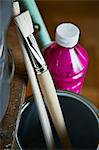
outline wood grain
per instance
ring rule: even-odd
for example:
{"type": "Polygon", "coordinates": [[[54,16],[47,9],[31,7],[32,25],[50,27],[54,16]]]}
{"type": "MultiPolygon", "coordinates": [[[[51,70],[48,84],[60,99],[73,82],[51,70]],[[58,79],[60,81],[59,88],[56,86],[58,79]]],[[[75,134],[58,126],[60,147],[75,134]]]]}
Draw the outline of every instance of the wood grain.
{"type": "Polygon", "coordinates": [[[11,144],[12,142],[14,130],[15,130],[17,117],[20,107],[23,102],[25,98],[25,92],[26,88],[25,84],[25,80],[22,80],[20,76],[16,75],[15,74],[11,87],[10,95],[11,94],[9,101],[9,103],[5,116],[0,125],[0,138],[1,144],[0,142],[1,148],[2,149],[6,148],[5,149],[9,148],[9,149],[11,148],[11,144]]]}

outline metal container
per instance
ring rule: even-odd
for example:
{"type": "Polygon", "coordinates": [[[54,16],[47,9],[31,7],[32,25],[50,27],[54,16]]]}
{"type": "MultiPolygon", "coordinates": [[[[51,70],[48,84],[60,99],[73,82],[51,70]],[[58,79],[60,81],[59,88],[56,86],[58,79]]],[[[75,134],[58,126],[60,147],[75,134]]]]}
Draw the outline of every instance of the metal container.
{"type": "MultiPolygon", "coordinates": [[[[98,146],[99,134],[99,125],[98,110],[89,102],[83,97],[79,95],[75,94],[71,92],[65,91],[67,92],[59,91],[58,90],[57,94],[60,102],[64,117],[65,121],[68,131],[72,145],[72,148],[75,149],[90,149],[96,150],[98,146]]],[[[18,130],[16,134],[16,138],[15,145],[14,144],[15,149],[47,149],[42,130],[40,123],[38,114],[35,102],[33,99],[33,97],[30,97],[28,101],[29,102],[24,103],[23,107],[21,111],[21,117],[20,122],[18,128],[18,130]]],[[[62,147],[58,138],[52,122],[49,114],[48,113],[53,133],[57,149],[62,149],[62,147]]]]}
{"type": "Polygon", "coordinates": [[[14,67],[15,69],[14,65],[14,61],[12,55],[11,50],[8,49],[8,52],[7,50],[4,46],[2,57],[0,59],[0,123],[3,118],[7,108],[9,99],[10,90],[10,86],[14,73],[14,67]],[[9,54],[12,67],[10,72],[10,70],[9,70],[8,55],[9,54]]]}

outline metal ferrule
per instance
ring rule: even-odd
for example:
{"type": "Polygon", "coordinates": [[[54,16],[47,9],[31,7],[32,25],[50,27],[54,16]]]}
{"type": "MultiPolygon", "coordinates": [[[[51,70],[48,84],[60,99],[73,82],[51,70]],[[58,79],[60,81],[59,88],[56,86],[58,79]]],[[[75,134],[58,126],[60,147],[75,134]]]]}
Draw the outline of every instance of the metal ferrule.
{"type": "Polygon", "coordinates": [[[32,34],[27,38],[29,39],[26,39],[29,51],[28,50],[30,57],[31,61],[38,75],[39,74],[40,74],[46,71],[47,70],[47,66],[43,57],[40,50],[39,49],[35,39],[33,35],[32,34]]]}
{"type": "Polygon", "coordinates": [[[44,63],[42,66],[37,59],[32,55],[34,54],[31,54],[31,60],[35,69],[38,75],[39,74],[40,74],[46,71],[47,69],[47,65],[44,63]]]}
{"type": "Polygon", "coordinates": [[[35,67],[37,74],[41,74],[46,71],[47,71],[47,66],[43,65],[45,66],[40,67],[42,68],[38,67],[39,68],[35,67]]]}

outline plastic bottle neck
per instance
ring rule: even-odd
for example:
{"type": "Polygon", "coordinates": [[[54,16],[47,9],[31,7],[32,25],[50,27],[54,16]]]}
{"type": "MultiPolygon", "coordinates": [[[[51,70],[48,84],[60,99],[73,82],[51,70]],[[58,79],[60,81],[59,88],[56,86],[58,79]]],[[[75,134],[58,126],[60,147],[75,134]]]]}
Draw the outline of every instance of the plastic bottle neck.
{"type": "Polygon", "coordinates": [[[79,28],[74,25],[70,23],[62,23],[64,24],[60,24],[56,29],[56,31],[55,40],[57,44],[63,47],[70,48],[72,48],[78,43],[80,31],[79,28]]]}

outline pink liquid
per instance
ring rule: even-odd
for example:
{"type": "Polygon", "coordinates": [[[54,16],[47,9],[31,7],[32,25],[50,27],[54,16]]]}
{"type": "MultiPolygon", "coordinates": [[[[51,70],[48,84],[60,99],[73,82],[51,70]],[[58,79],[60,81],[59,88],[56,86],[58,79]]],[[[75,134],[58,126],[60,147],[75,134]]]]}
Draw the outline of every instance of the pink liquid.
{"type": "Polygon", "coordinates": [[[86,51],[78,43],[75,47],[71,48],[67,48],[59,46],[59,45],[55,43],[57,42],[53,42],[50,46],[44,49],[44,57],[47,64],[50,72],[52,76],[56,89],[63,90],[68,90],[76,93],[80,93],[83,83],[85,75],[87,69],[88,61],[88,56],[86,51]]]}

